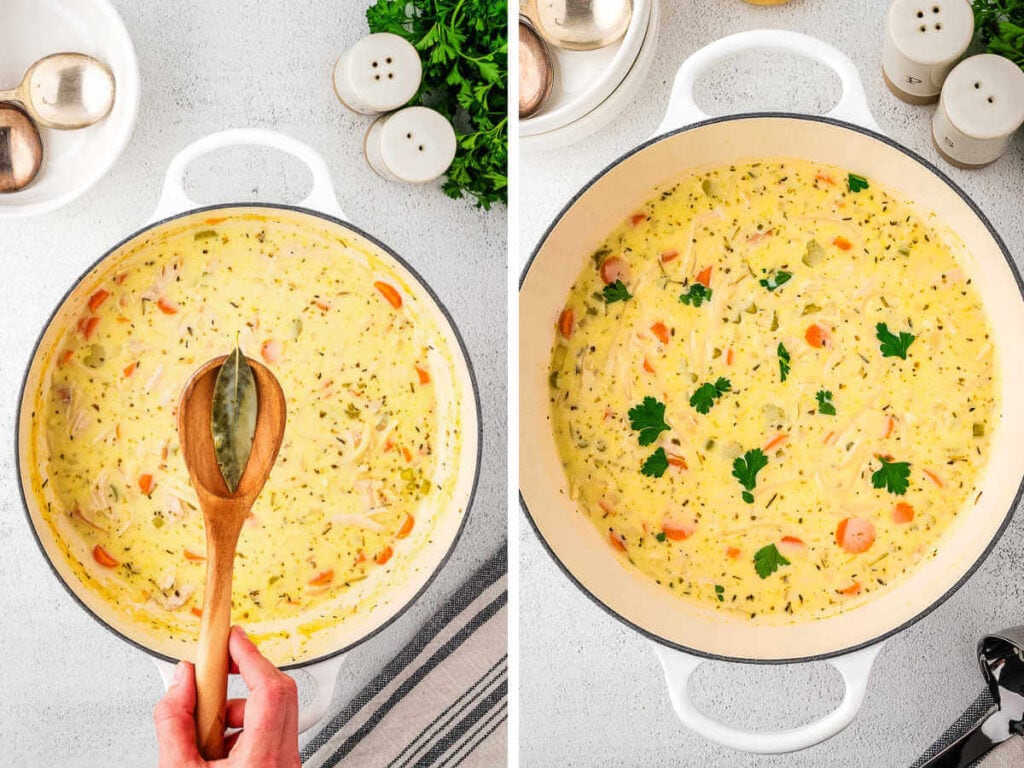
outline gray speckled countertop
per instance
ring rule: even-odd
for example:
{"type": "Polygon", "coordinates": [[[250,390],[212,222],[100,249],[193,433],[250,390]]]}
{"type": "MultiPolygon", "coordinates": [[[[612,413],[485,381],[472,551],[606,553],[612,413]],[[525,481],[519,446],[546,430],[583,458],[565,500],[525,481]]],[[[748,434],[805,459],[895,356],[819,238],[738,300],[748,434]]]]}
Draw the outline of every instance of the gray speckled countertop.
{"type": "MultiPolygon", "coordinates": [[[[484,415],[484,459],[478,493],[465,532],[450,562],[420,601],[385,632],[350,655],[337,689],[336,707],[354,695],[411,636],[432,611],[499,546],[505,535],[505,437],[506,219],[503,207],[484,213],[466,202],[449,200],[433,185],[418,187],[391,184],[374,175],[362,158],[362,139],[371,119],[346,112],[333,95],[329,74],[337,55],[367,32],[363,13],[367,0],[239,3],[229,0],[165,3],[119,0],[115,2],[135,42],[142,76],[142,106],[133,140],[110,174],[83,197],[60,211],[36,218],[0,222],[0,305],[5,308],[0,325],[0,435],[0,627],[0,764],[27,766],[145,766],[157,763],[150,713],[163,688],[150,660],[91,620],[56,581],[32,539],[18,494],[13,446],[18,390],[35,340],[54,305],[83,270],[115,243],[141,226],[153,211],[168,162],[188,142],[219,129],[250,126],[274,128],[305,141],[324,155],[349,219],[393,247],[436,289],[464,336],[478,379],[484,415]]],[[[231,150],[195,164],[189,189],[198,202],[250,200],[293,202],[305,196],[309,176],[298,162],[269,150],[231,150]]]]}
{"type": "MultiPolygon", "coordinates": [[[[806,766],[816,768],[895,768],[908,766],[964,709],[982,689],[973,648],[981,634],[1024,622],[1024,517],[1019,514],[989,558],[962,590],[924,620],[885,644],[875,667],[864,708],[852,726],[833,740],[795,755],[756,757],[712,745],[682,727],[671,710],[661,671],[648,641],[610,617],[580,593],[558,569],[521,515],[521,764],[525,766],[716,766],[806,766]]],[[[992,167],[972,172],[953,169],[939,159],[930,142],[931,107],[911,107],[892,97],[879,74],[885,0],[796,0],[782,7],[757,8],[736,0],[661,0],[663,15],[659,51],[645,87],[626,112],[597,135],[557,153],[522,155],[522,261],[572,194],[613,159],[650,136],[662,117],[673,76],[681,60],[701,46],[733,32],[767,26],[815,34],[850,55],[861,73],[875,117],[886,133],[938,164],[982,206],[1020,264],[1024,258],[1024,219],[1021,215],[1021,189],[1024,184],[1024,134],[992,167]]],[[[843,688],[838,674],[824,662],[784,668],[711,663],[700,668],[691,684],[698,705],[713,715],[740,726],[763,729],[789,728],[819,716],[837,704],[843,688]]],[[[821,66],[792,55],[753,53],[716,67],[698,88],[697,102],[711,114],[772,109],[822,112],[838,98],[838,79],[821,66]]]]}

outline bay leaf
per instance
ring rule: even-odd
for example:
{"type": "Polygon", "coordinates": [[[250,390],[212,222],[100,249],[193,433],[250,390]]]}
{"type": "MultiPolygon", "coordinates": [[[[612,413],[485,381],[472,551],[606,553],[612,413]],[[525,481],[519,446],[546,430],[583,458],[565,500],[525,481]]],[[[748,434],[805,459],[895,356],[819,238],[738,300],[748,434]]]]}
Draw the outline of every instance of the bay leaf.
{"type": "Polygon", "coordinates": [[[228,488],[232,493],[236,492],[251,453],[255,432],[258,408],[256,382],[251,366],[237,345],[219,369],[215,383],[212,404],[211,429],[218,466],[228,488]]]}

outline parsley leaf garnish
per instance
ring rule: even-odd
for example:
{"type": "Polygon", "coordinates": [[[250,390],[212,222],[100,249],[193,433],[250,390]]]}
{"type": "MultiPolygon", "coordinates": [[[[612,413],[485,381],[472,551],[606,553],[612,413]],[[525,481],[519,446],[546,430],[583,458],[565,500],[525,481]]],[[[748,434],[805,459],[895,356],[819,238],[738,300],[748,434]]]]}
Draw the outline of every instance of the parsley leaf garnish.
{"type": "Polygon", "coordinates": [[[664,449],[659,447],[655,452],[651,454],[643,464],[641,470],[642,474],[652,477],[659,478],[663,475],[669,466],[666,453],[664,449]]]}
{"type": "Polygon", "coordinates": [[[741,493],[743,500],[750,505],[755,501],[752,492],[756,486],[758,472],[767,466],[768,459],[761,449],[753,449],[747,451],[742,457],[738,457],[734,460],[732,474],[740,483],[745,490],[741,493]]]}
{"type": "Polygon", "coordinates": [[[790,364],[791,358],[789,353],[782,342],[778,346],[777,352],[779,363],[781,381],[784,382],[787,380],[790,370],[790,364]]]}
{"type": "Polygon", "coordinates": [[[375,0],[365,12],[370,31],[395,33],[412,43],[420,54],[423,72],[422,84],[410,104],[431,107],[449,119],[455,128],[457,147],[455,158],[447,171],[443,191],[450,197],[459,198],[465,195],[475,198],[478,206],[488,209],[496,202],[505,203],[508,189],[507,172],[507,93],[508,26],[506,22],[507,7],[505,3],[485,0],[375,0]]]}
{"type": "Polygon", "coordinates": [[[633,296],[629,293],[625,284],[619,279],[614,282],[605,286],[603,290],[603,296],[606,303],[609,304],[620,301],[625,301],[630,300],[633,296]]]}
{"type": "Polygon", "coordinates": [[[713,383],[708,382],[701,385],[694,393],[691,397],[689,402],[692,407],[702,414],[707,414],[715,403],[715,401],[725,393],[731,391],[731,383],[727,378],[721,377],[713,383]]]}
{"type": "Polygon", "coordinates": [[[885,323],[878,323],[876,326],[876,337],[881,343],[880,347],[883,357],[899,357],[906,360],[909,348],[915,339],[915,335],[908,332],[901,331],[898,336],[889,331],[885,323]]]}
{"type": "Polygon", "coordinates": [[[715,593],[717,598],[720,602],[724,602],[724,586],[716,584],[714,587],[715,593]]]}
{"type": "Polygon", "coordinates": [[[699,308],[703,302],[710,301],[712,294],[712,290],[700,283],[695,282],[689,286],[687,290],[680,294],[679,299],[682,303],[699,308]]]}
{"type": "Polygon", "coordinates": [[[663,531],[658,533],[657,533],[655,537],[659,542],[665,542],[667,537],[666,535],[663,531]]]}
{"type": "Polygon", "coordinates": [[[761,286],[765,287],[769,292],[773,292],[777,288],[785,284],[792,278],[792,274],[785,271],[777,271],[765,279],[761,279],[759,282],[761,286]]]}
{"type": "Polygon", "coordinates": [[[869,188],[869,182],[865,177],[850,173],[848,175],[848,188],[851,193],[856,193],[869,188]]]}
{"type": "Polygon", "coordinates": [[[772,543],[762,548],[755,553],[754,558],[755,571],[762,580],[766,578],[775,572],[782,566],[789,565],[790,561],[783,556],[774,543],[772,543]]]}
{"type": "Polygon", "coordinates": [[[832,392],[824,390],[820,390],[816,393],[816,397],[818,404],[819,413],[827,415],[836,415],[836,410],[832,400],[832,392]]]}
{"type": "Polygon", "coordinates": [[[641,404],[630,409],[628,413],[631,428],[640,431],[639,438],[639,445],[644,446],[652,444],[661,432],[671,427],[664,421],[665,405],[651,396],[646,396],[641,404]]]}
{"type": "Polygon", "coordinates": [[[873,487],[878,489],[885,488],[894,495],[904,495],[909,487],[910,466],[909,462],[894,462],[882,457],[877,457],[881,463],[881,468],[872,474],[872,481],[873,487]]]}

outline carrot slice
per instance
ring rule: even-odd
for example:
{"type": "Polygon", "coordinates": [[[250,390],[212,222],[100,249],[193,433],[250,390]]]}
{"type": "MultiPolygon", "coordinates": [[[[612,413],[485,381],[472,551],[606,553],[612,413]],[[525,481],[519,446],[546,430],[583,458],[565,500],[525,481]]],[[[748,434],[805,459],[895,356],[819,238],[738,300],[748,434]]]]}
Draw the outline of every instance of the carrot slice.
{"type": "Polygon", "coordinates": [[[846,238],[842,236],[838,236],[833,240],[833,244],[839,248],[844,251],[849,251],[852,247],[852,243],[846,238]]]}
{"type": "Polygon", "coordinates": [[[123,272],[116,275],[114,279],[117,285],[122,285],[128,277],[128,272],[123,272]]]}
{"type": "Polygon", "coordinates": [[[412,461],[412,454],[410,450],[406,447],[402,445],[401,451],[406,462],[409,463],[412,461]]]}
{"type": "Polygon", "coordinates": [[[887,420],[887,426],[883,438],[889,438],[895,429],[896,421],[892,416],[889,416],[887,420]]]}
{"type": "Polygon", "coordinates": [[[661,322],[656,322],[650,329],[654,335],[658,338],[661,343],[666,344],[669,342],[670,335],[667,326],[661,322]]]}
{"type": "Polygon", "coordinates": [[[643,363],[643,369],[649,373],[654,374],[655,370],[649,361],[645,356],[643,363]]]}
{"type": "Polygon", "coordinates": [[[831,176],[821,173],[815,175],[815,180],[834,186],[835,182],[831,176]]]}
{"type": "Polygon", "coordinates": [[[331,583],[335,575],[333,569],[328,569],[318,573],[309,580],[308,584],[312,586],[325,586],[331,583]]]}
{"type": "Polygon", "coordinates": [[[826,445],[830,445],[834,443],[837,437],[837,433],[834,431],[830,431],[826,436],[823,442],[826,445]]]}
{"type": "Polygon", "coordinates": [[[77,325],[77,329],[87,341],[92,336],[99,322],[99,318],[94,316],[91,316],[80,319],[77,325]]]}
{"type": "Polygon", "coordinates": [[[710,266],[704,269],[696,276],[695,281],[702,284],[709,289],[712,272],[712,267],[710,266]]]}
{"type": "Polygon", "coordinates": [[[682,469],[688,469],[688,465],[684,457],[676,454],[668,453],[667,456],[667,462],[669,465],[678,467],[682,469]]]}
{"type": "Polygon", "coordinates": [[[397,290],[391,285],[385,282],[379,281],[373,283],[375,287],[394,309],[402,308],[403,301],[401,296],[397,290]]]}
{"type": "Polygon", "coordinates": [[[110,295],[109,291],[104,289],[100,289],[91,296],[88,303],[88,307],[91,312],[95,312],[105,301],[110,295]]]}
{"type": "Polygon", "coordinates": [[[909,523],[913,521],[915,515],[915,511],[913,506],[906,502],[898,502],[893,509],[892,514],[893,521],[899,524],[909,523]]]}
{"type": "Polygon", "coordinates": [[[425,385],[430,383],[431,379],[430,375],[428,371],[418,366],[414,366],[416,371],[421,385],[425,385]]]}
{"type": "Polygon", "coordinates": [[[826,346],[830,340],[830,335],[828,329],[820,325],[813,324],[807,328],[805,335],[805,339],[809,345],[815,348],[822,348],[826,346]]]}
{"type": "Polygon", "coordinates": [[[774,229],[768,229],[768,230],[751,235],[747,237],[747,242],[753,244],[757,243],[774,235],[774,229]]]}
{"type": "Polygon", "coordinates": [[[838,590],[840,594],[851,596],[859,594],[861,591],[861,584],[855,580],[851,585],[842,589],[838,590]]]}
{"type": "Polygon", "coordinates": [[[667,538],[674,541],[681,541],[687,539],[694,533],[696,528],[694,524],[682,523],[668,520],[663,523],[662,530],[667,538]]]}
{"type": "Polygon", "coordinates": [[[626,552],[626,546],[624,540],[621,536],[613,531],[610,531],[608,537],[609,541],[614,549],[622,552],[626,552]]]}
{"type": "Polygon", "coordinates": [[[571,308],[566,308],[561,314],[558,321],[558,330],[561,336],[566,339],[571,338],[575,327],[574,312],[571,308]]]}
{"type": "Polygon", "coordinates": [[[138,367],[138,362],[134,362],[127,366],[123,370],[123,377],[127,378],[132,376],[138,367]]]}
{"type": "Polygon", "coordinates": [[[631,225],[635,227],[648,219],[647,214],[643,213],[637,213],[630,216],[630,221],[631,225]]]}
{"type": "Polygon", "coordinates": [[[387,547],[375,556],[375,562],[380,565],[386,564],[391,558],[393,554],[393,550],[389,545],[387,547]]]}
{"type": "Polygon", "coordinates": [[[607,258],[601,263],[599,272],[602,280],[605,284],[611,284],[620,279],[624,282],[628,282],[631,276],[631,271],[628,262],[623,258],[619,256],[612,256],[607,258]]]}
{"type": "Polygon", "coordinates": [[[734,361],[734,350],[731,348],[727,350],[726,357],[726,364],[729,366],[733,365],[734,361]]]}
{"type": "Polygon", "coordinates": [[[146,495],[150,495],[155,486],[154,479],[152,474],[141,474],[138,479],[138,484],[142,492],[146,495]]]}
{"type": "Polygon", "coordinates": [[[801,539],[797,537],[787,535],[781,538],[781,543],[790,545],[804,547],[806,543],[801,539]]]}
{"type": "Polygon", "coordinates": [[[104,567],[113,568],[119,565],[119,561],[112,557],[102,546],[97,544],[93,549],[92,552],[94,559],[97,563],[104,567]]]}
{"type": "Polygon", "coordinates": [[[261,345],[261,357],[269,364],[274,364],[280,361],[282,355],[283,349],[282,343],[275,339],[268,339],[261,345]]]}
{"type": "Polygon", "coordinates": [[[765,445],[763,449],[766,452],[778,447],[787,440],[789,435],[783,432],[780,432],[765,445]]]}
{"type": "Polygon", "coordinates": [[[940,488],[944,488],[945,486],[944,482],[940,476],[934,472],[924,467],[923,471],[926,475],[931,480],[940,488]]]}
{"type": "Polygon", "coordinates": [[[678,257],[680,253],[676,250],[667,250],[663,251],[660,258],[662,263],[668,263],[672,261],[678,257]]]}
{"type": "Polygon", "coordinates": [[[190,612],[195,616],[201,618],[203,614],[202,609],[195,606],[190,607],[190,612]]]}
{"type": "Polygon", "coordinates": [[[205,556],[193,552],[186,547],[183,551],[184,559],[194,562],[198,562],[205,561],[205,556]]]}
{"type": "Polygon", "coordinates": [[[212,217],[214,218],[209,218],[204,221],[205,225],[214,226],[220,224],[228,219],[225,217],[212,217]]]}
{"type": "Polygon", "coordinates": [[[61,356],[59,361],[59,365],[63,366],[70,362],[74,355],[74,351],[69,349],[64,352],[61,356]]]}
{"type": "Polygon", "coordinates": [[[839,546],[847,552],[853,554],[863,553],[873,545],[876,536],[874,524],[869,519],[852,517],[843,519],[839,524],[836,531],[836,540],[839,546]]]}
{"type": "Polygon", "coordinates": [[[412,532],[415,522],[414,516],[408,514],[402,526],[396,535],[397,538],[405,538],[412,532]]]}
{"type": "Polygon", "coordinates": [[[726,549],[726,555],[731,559],[737,559],[741,553],[740,549],[736,547],[731,546],[726,549]]]}
{"type": "Polygon", "coordinates": [[[322,300],[314,300],[314,304],[323,312],[326,312],[330,310],[330,305],[322,300]]]}
{"type": "Polygon", "coordinates": [[[355,562],[358,564],[366,561],[366,556],[363,550],[357,550],[357,556],[355,562]]]}
{"type": "Polygon", "coordinates": [[[157,303],[157,305],[161,312],[167,315],[176,315],[179,310],[178,306],[173,302],[166,298],[160,298],[157,303]]]}

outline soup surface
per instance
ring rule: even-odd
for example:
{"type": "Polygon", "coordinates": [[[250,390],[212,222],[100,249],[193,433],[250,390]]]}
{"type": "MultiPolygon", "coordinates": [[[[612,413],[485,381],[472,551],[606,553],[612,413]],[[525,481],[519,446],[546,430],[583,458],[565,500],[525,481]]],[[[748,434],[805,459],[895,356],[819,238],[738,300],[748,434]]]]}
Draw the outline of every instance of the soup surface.
{"type": "Polygon", "coordinates": [[[372,608],[384,587],[411,567],[415,553],[429,541],[435,519],[451,500],[460,434],[451,354],[427,307],[373,250],[308,227],[249,214],[206,219],[135,245],[104,273],[90,276],[81,306],[51,354],[36,402],[37,493],[53,530],[80,578],[135,619],[176,637],[194,637],[198,632],[205,569],[203,520],[179,447],[176,418],[179,397],[189,376],[204,363],[231,350],[237,337],[243,352],[269,366],[280,382],[287,399],[287,427],[278,460],[241,534],[235,566],[232,616],[256,637],[277,641],[275,659],[284,662],[302,656],[304,635],[372,608]]]}
{"type": "Polygon", "coordinates": [[[575,282],[559,320],[550,373],[553,427],[572,496],[622,558],[674,593],[723,610],[782,621],[831,615],[871,598],[935,553],[962,508],[975,502],[996,416],[993,347],[981,297],[957,262],[957,243],[869,179],[804,161],[778,160],[717,169],[668,185],[610,235],[575,282]]]}

